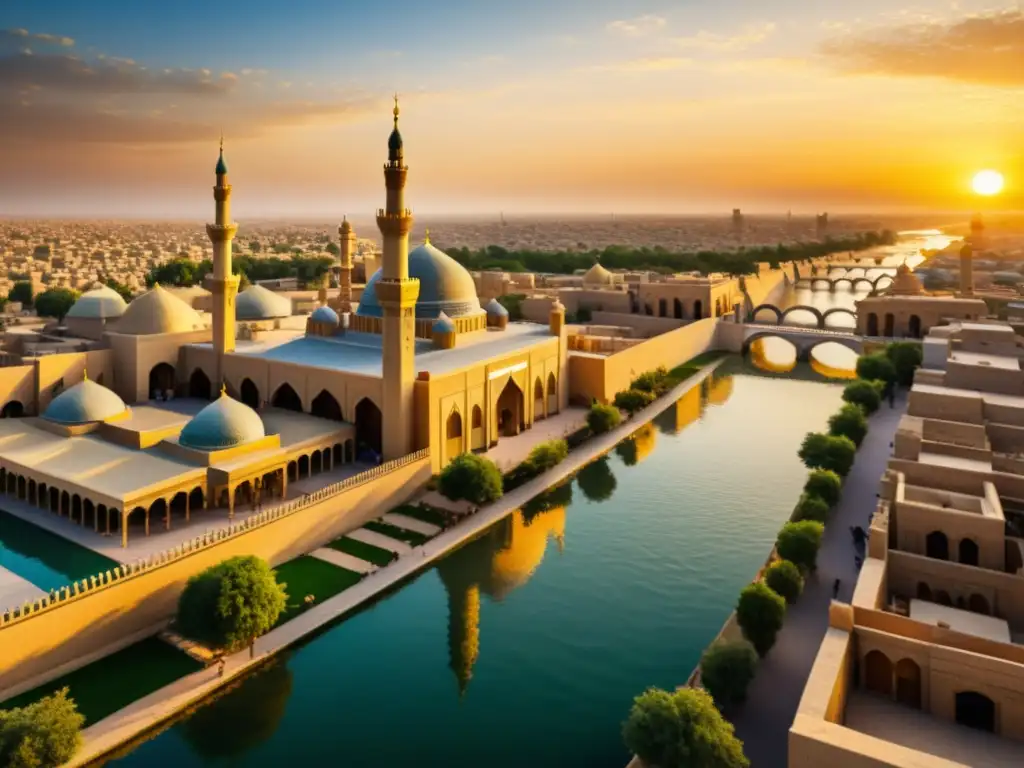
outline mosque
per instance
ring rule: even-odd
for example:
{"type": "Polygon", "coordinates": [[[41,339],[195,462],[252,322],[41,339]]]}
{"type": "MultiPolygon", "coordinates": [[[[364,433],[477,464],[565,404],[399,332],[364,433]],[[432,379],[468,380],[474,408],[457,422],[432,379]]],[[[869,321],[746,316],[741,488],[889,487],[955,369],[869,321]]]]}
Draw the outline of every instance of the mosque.
{"type": "Polygon", "coordinates": [[[238,293],[239,278],[232,270],[232,243],[238,228],[231,218],[231,188],[222,144],[215,170],[215,221],[206,227],[213,246],[213,270],[207,279],[211,313],[201,314],[173,291],[158,285],[129,304],[107,287],[85,293],[67,315],[69,333],[101,343],[87,352],[39,357],[23,373],[7,370],[6,399],[20,395],[30,417],[0,420],[0,489],[32,505],[65,516],[101,534],[118,534],[127,547],[130,527],[148,536],[152,524],[171,528],[173,518],[188,519],[199,510],[220,508],[233,515],[236,505],[288,497],[289,482],[352,462],[376,464],[428,448],[434,473],[462,452],[486,449],[563,409],[567,402],[568,348],[564,305],[553,303],[547,324],[508,322],[508,313],[494,299],[481,307],[471,274],[427,239],[410,252],[408,240],[413,218],[404,197],[407,173],[396,98],[384,172],[387,199],[376,218],[384,242],[380,269],[370,277],[353,312],[352,276],[355,235],[347,219],[340,226],[340,280],[336,297],[321,289],[320,306],[307,316],[293,316],[288,301],[258,285],[238,293]]]}

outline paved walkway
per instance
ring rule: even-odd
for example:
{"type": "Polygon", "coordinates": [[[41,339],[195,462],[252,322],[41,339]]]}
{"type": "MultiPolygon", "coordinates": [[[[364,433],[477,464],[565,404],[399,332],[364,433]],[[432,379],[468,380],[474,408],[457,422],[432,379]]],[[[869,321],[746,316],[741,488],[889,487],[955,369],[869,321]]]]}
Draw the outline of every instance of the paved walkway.
{"type": "Polygon", "coordinates": [[[579,429],[586,424],[586,418],[589,408],[568,407],[559,413],[546,419],[541,419],[534,422],[531,428],[513,437],[502,437],[495,446],[484,452],[483,456],[493,461],[504,474],[517,466],[528,457],[533,448],[540,442],[554,439],[563,438],[579,429]]]}
{"type": "Polygon", "coordinates": [[[799,601],[788,610],[785,623],[772,650],[762,662],[742,710],[731,718],[753,768],[786,768],[788,736],[809,673],[828,625],[828,609],[832,596],[834,579],[841,579],[838,600],[851,602],[857,576],[854,559],[856,553],[849,527],[859,525],[866,530],[876,506],[880,480],[891,453],[889,446],[906,406],[905,398],[898,398],[892,410],[887,403],[871,418],[869,433],[859,450],[854,466],[845,483],[843,496],[827,526],[819,556],[817,573],[809,577],[799,601]]]}
{"type": "Polygon", "coordinates": [[[37,600],[47,595],[45,591],[19,576],[6,568],[0,567],[0,610],[10,607],[21,607],[25,602],[37,600]]]}
{"type": "Polygon", "coordinates": [[[412,546],[407,543],[365,528],[361,528],[348,532],[345,536],[354,540],[380,548],[400,555],[412,551],[412,546]]]}
{"type": "Polygon", "coordinates": [[[377,566],[373,564],[343,552],[324,547],[316,549],[310,553],[311,556],[350,571],[358,573],[370,573],[377,570],[377,566]]]}
{"type": "Polygon", "coordinates": [[[84,730],[82,747],[65,768],[85,766],[204,698],[228,682],[319,628],[388,590],[502,519],[554,484],[571,475],[598,456],[610,450],[635,429],[636,420],[650,420],[693,387],[697,386],[718,367],[721,361],[715,361],[685,381],[665,396],[611,432],[594,438],[549,472],[526,483],[494,503],[465,518],[433,539],[401,556],[394,562],[369,574],[358,583],[313,607],[256,640],[254,659],[247,650],[226,657],[223,678],[214,667],[195,672],[136,701],[84,730]]]}
{"type": "Polygon", "coordinates": [[[384,522],[400,528],[422,534],[428,536],[434,536],[442,530],[440,526],[413,518],[400,513],[395,513],[387,513],[381,518],[384,522]]]}

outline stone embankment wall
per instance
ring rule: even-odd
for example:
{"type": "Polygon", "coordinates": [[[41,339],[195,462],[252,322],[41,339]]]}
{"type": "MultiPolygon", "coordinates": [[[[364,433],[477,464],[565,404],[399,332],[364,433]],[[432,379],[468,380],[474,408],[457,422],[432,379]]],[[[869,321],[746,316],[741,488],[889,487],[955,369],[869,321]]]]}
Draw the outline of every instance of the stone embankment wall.
{"type": "Polygon", "coordinates": [[[125,645],[173,616],[179,596],[190,577],[231,557],[254,554],[276,565],[310,551],[402,503],[419,490],[430,477],[430,458],[425,450],[350,478],[307,496],[267,510],[229,528],[217,530],[141,562],[120,567],[75,584],[37,602],[0,614],[0,700],[67,672],[125,645]]]}

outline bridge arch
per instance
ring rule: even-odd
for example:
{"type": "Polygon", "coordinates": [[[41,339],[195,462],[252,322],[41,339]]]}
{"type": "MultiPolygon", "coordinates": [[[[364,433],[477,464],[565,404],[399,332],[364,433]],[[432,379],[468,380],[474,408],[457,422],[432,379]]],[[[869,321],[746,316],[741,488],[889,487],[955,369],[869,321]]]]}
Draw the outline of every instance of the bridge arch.
{"type": "Polygon", "coordinates": [[[833,337],[825,337],[810,340],[801,345],[797,345],[798,351],[801,355],[801,359],[809,360],[815,348],[826,343],[835,343],[844,346],[859,355],[862,351],[863,345],[860,339],[852,336],[845,337],[837,335],[833,337]]]}
{"type": "Polygon", "coordinates": [[[794,311],[807,311],[815,316],[816,323],[818,328],[824,328],[824,317],[821,311],[815,307],[807,305],[794,305],[779,313],[780,324],[784,324],[787,317],[794,311]]]}
{"type": "Polygon", "coordinates": [[[855,322],[857,318],[857,315],[855,311],[851,309],[843,307],[834,307],[827,310],[822,314],[822,328],[828,329],[828,317],[839,314],[845,314],[852,318],[855,322]]]}
{"type": "Polygon", "coordinates": [[[813,278],[809,281],[812,289],[819,285],[825,285],[830,291],[833,287],[833,281],[827,278],[813,278]]]}
{"type": "Polygon", "coordinates": [[[783,315],[783,311],[775,305],[766,303],[754,307],[751,313],[751,318],[757,323],[756,316],[760,311],[764,310],[773,312],[777,323],[781,322],[781,319],[783,315]]]}
{"type": "Polygon", "coordinates": [[[788,342],[794,346],[797,354],[797,360],[805,362],[809,361],[814,348],[824,343],[833,342],[843,345],[857,354],[861,354],[863,350],[862,338],[854,333],[834,332],[806,329],[802,329],[797,326],[777,326],[770,328],[765,327],[752,332],[744,340],[740,353],[745,357],[749,355],[751,345],[758,340],[774,337],[788,342]]]}

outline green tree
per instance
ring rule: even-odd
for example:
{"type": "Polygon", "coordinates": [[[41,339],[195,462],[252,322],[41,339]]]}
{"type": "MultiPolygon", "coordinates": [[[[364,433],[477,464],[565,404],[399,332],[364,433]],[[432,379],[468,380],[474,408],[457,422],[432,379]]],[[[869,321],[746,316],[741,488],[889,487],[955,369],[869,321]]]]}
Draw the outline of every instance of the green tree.
{"type": "Polygon", "coordinates": [[[614,406],[631,414],[636,413],[652,403],[656,399],[656,395],[652,392],[638,389],[629,389],[615,394],[614,401],[614,406]]]}
{"type": "Polygon", "coordinates": [[[868,431],[868,424],[863,410],[857,405],[846,403],[828,419],[829,428],[831,436],[840,436],[849,438],[858,448],[868,431]]]}
{"type": "Polygon", "coordinates": [[[758,655],[753,646],[745,640],[733,641],[718,640],[705,651],[700,662],[701,684],[711,695],[719,708],[727,708],[745,702],[747,690],[757,672],[758,655]]]}
{"type": "Polygon", "coordinates": [[[262,245],[260,241],[255,239],[249,242],[249,249],[251,253],[260,253],[262,250],[262,245]]]}
{"type": "Polygon", "coordinates": [[[778,560],[767,569],[764,576],[765,583],[775,592],[784,598],[786,602],[792,604],[799,598],[804,585],[804,581],[799,568],[793,563],[787,560],[778,560]]]}
{"type": "Polygon", "coordinates": [[[126,302],[130,302],[134,298],[134,293],[131,288],[119,282],[112,278],[108,278],[105,282],[105,285],[118,293],[126,302]]]}
{"type": "Polygon", "coordinates": [[[809,496],[815,496],[821,499],[830,507],[835,506],[841,498],[842,488],[842,480],[837,473],[827,470],[814,470],[809,474],[804,486],[804,493],[809,496]]]}
{"type": "Polygon", "coordinates": [[[183,634],[213,647],[235,650],[248,644],[274,626],[287,604],[286,585],[277,583],[275,573],[265,561],[255,556],[239,556],[224,561],[190,578],[179,600],[177,618],[178,625],[183,634]]]}
{"type": "Polygon", "coordinates": [[[786,611],[786,601],[763,582],[755,582],[742,589],[736,609],[737,620],[745,638],[751,642],[761,657],[765,656],[773,646],[778,632],[783,625],[786,611]]]}
{"type": "Polygon", "coordinates": [[[813,520],[824,523],[827,519],[830,508],[826,501],[817,496],[815,496],[803,493],[800,498],[795,509],[795,518],[798,520],[813,520]]]}
{"type": "Polygon", "coordinates": [[[33,303],[33,290],[31,282],[25,281],[14,283],[8,295],[9,301],[20,302],[24,308],[30,308],[33,303]]]}
{"type": "Polygon", "coordinates": [[[722,717],[708,692],[684,687],[672,693],[652,687],[635,699],[628,718],[623,725],[623,736],[626,746],[649,766],[660,768],[749,768],[750,762],[743,754],[742,743],[736,737],[732,725],[722,717]]]}
{"type": "Polygon", "coordinates": [[[68,687],[24,707],[0,711],[0,765],[9,768],[56,768],[72,758],[81,743],[81,729],[85,719],[77,710],[74,701],[68,697],[68,687]]]}
{"type": "Polygon", "coordinates": [[[841,398],[846,402],[859,406],[866,414],[870,415],[877,411],[881,404],[881,392],[884,386],[884,382],[877,383],[869,380],[859,379],[846,384],[841,398]]]}
{"type": "Polygon", "coordinates": [[[332,242],[328,242],[325,246],[325,251],[326,251],[336,257],[340,255],[340,247],[336,243],[332,242]]]}
{"type": "Polygon", "coordinates": [[[489,460],[471,453],[459,455],[444,468],[438,478],[438,489],[443,495],[452,500],[464,499],[476,504],[485,504],[502,497],[502,476],[496,465],[489,460]]]}
{"type": "Polygon", "coordinates": [[[896,380],[901,386],[908,387],[912,385],[915,371],[923,363],[923,349],[922,344],[914,342],[901,342],[888,343],[885,351],[886,355],[892,363],[895,370],[896,380]]]}
{"type": "Polygon", "coordinates": [[[51,288],[36,296],[34,303],[37,314],[41,317],[51,317],[61,321],[77,300],[79,296],[78,292],[65,288],[51,288]]]}
{"type": "Polygon", "coordinates": [[[195,285],[200,279],[196,263],[189,259],[179,257],[154,267],[147,275],[145,279],[146,285],[151,288],[158,283],[165,286],[175,286],[182,287],[195,285]]]}
{"type": "Polygon", "coordinates": [[[607,456],[602,456],[583,467],[577,475],[577,482],[585,497],[592,502],[602,502],[608,500],[613,494],[617,486],[617,481],[609,463],[607,456]]]}
{"type": "Polygon", "coordinates": [[[798,454],[803,463],[810,469],[826,469],[834,472],[842,477],[846,476],[852,467],[856,452],[856,445],[847,437],[830,435],[821,433],[807,433],[798,454]]]}
{"type": "Polygon", "coordinates": [[[822,523],[810,520],[794,522],[788,522],[783,526],[778,535],[776,545],[776,551],[781,558],[791,562],[806,572],[816,569],[816,559],[821,543],[824,527],[822,523]]]}
{"type": "Polygon", "coordinates": [[[509,312],[509,321],[522,321],[524,318],[521,305],[526,296],[525,294],[507,294],[497,297],[497,301],[509,312]]]}
{"type": "Polygon", "coordinates": [[[618,426],[621,420],[621,415],[619,409],[610,405],[595,402],[591,407],[587,415],[587,424],[590,430],[596,435],[603,434],[618,426]]]}
{"type": "Polygon", "coordinates": [[[862,355],[857,359],[856,368],[857,376],[862,379],[883,381],[890,385],[896,381],[896,371],[893,363],[884,352],[862,355]]]}
{"type": "Polygon", "coordinates": [[[654,370],[645,372],[636,378],[630,385],[630,390],[637,390],[654,394],[656,396],[662,394],[667,390],[668,376],[668,371],[663,365],[654,370]]]}
{"type": "Polygon", "coordinates": [[[530,469],[536,474],[549,470],[565,459],[568,454],[568,445],[564,439],[554,439],[537,444],[531,451],[526,461],[530,469]]]}

